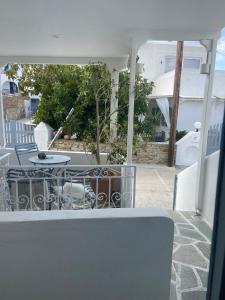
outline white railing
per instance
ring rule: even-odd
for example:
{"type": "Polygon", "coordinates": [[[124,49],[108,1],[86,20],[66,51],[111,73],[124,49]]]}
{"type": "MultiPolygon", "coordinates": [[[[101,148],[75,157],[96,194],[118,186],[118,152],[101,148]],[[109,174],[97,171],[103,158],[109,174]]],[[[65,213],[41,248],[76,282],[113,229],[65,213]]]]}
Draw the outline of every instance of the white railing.
{"type": "Polygon", "coordinates": [[[0,165],[1,169],[3,167],[9,166],[9,158],[11,154],[12,153],[4,153],[6,154],[2,154],[0,157],[0,165]]]}
{"type": "Polygon", "coordinates": [[[5,125],[6,143],[7,147],[13,147],[17,144],[27,143],[31,143],[34,142],[34,127],[33,125],[25,124],[20,121],[14,120],[7,120],[5,121],[5,125]]]}
{"type": "Polygon", "coordinates": [[[2,199],[2,201],[0,201],[0,210],[4,210],[5,209],[4,200],[5,196],[7,191],[6,192],[5,175],[5,171],[4,171],[9,165],[9,158],[11,154],[9,153],[5,153],[0,156],[0,199],[2,199]]]}
{"type": "Polygon", "coordinates": [[[30,210],[40,210],[83,209],[104,208],[133,207],[135,199],[135,190],[136,168],[132,166],[117,165],[85,166],[64,165],[55,167],[49,166],[43,168],[37,167],[6,167],[2,168],[3,175],[1,184],[3,192],[1,202],[1,210],[7,211],[30,210]]]}
{"type": "Polygon", "coordinates": [[[207,155],[209,155],[215,152],[220,149],[221,138],[222,132],[222,124],[217,124],[211,125],[208,132],[207,149],[207,155]]]}

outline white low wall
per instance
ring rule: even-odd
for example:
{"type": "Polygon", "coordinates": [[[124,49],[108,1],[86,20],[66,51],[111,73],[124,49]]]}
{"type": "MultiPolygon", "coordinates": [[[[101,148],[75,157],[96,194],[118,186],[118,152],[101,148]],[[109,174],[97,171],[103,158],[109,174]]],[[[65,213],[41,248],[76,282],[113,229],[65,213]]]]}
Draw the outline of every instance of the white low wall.
{"type": "Polygon", "coordinates": [[[214,214],[215,205],[216,191],[218,174],[219,160],[219,151],[216,152],[207,157],[206,162],[206,176],[205,181],[204,198],[202,210],[202,215],[203,217],[212,228],[213,224],[214,214]]]}
{"type": "Polygon", "coordinates": [[[176,199],[175,208],[176,210],[187,211],[195,211],[196,186],[197,172],[197,168],[198,164],[196,163],[182,171],[177,175],[176,180],[176,199]]]}
{"type": "Polygon", "coordinates": [[[52,128],[47,124],[43,122],[40,122],[34,129],[34,138],[39,150],[41,150],[43,151],[48,149],[49,142],[52,140],[53,136],[53,128],[52,128]]]}
{"type": "MultiPolygon", "coordinates": [[[[96,165],[96,160],[94,156],[90,153],[79,152],[67,151],[59,151],[45,150],[44,152],[47,154],[58,154],[70,156],[71,158],[70,164],[75,165],[96,165]]],[[[1,148],[0,151],[0,155],[2,155],[6,153],[11,153],[9,160],[9,164],[12,165],[18,165],[18,160],[16,156],[15,150],[12,148],[1,148]]],[[[26,157],[21,158],[22,162],[25,166],[30,164],[28,159],[36,154],[32,153],[31,154],[24,156],[26,157]]],[[[107,154],[103,153],[102,152],[101,157],[102,164],[105,164],[107,159],[107,154]]]]}
{"type": "MultiPolygon", "coordinates": [[[[205,180],[203,202],[202,200],[203,205],[201,211],[203,219],[208,223],[212,229],[213,223],[216,191],[217,185],[217,178],[219,162],[219,151],[218,151],[206,157],[205,164],[205,180]]],[[[196,187],[197,173],[198,163],[196,163],[181,172],[177,175],[176,184],[175,209],[183,211],[195,211],[196,191],[196,187]]]]}
{"type": "Polygon", "coordinates": [[[63,300],[107,300],[139,300],[152,299],[169,300],[173,239],[173,222],[162,209],[103,209],[102,210],[76,211],[61,211],[0,213],[0,246],[1,250],[0,261],[1,270],[0,277],[1,299],[8,300],[63,300]]]}
{"type": "Polygon", "coordinates": [[[196,132],[192,131],[188,133],[181,139],[176,143],[176,165],[185,166],[190,166],[198,160],[199,152],[199,146],[200,132],[196,132]]]}

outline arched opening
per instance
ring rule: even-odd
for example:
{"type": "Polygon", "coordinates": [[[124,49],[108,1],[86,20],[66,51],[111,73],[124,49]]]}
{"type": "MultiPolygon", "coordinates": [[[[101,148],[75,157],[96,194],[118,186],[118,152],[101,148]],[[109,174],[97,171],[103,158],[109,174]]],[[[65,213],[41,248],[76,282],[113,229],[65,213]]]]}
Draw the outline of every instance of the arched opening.
{"type": "Polygon", "coordinates": [[[18,93],[19,91],[18,86],[15,82],[11,81],[5,81],[2,86],[2,94],[5,95],[13,95],[18,93]]]}

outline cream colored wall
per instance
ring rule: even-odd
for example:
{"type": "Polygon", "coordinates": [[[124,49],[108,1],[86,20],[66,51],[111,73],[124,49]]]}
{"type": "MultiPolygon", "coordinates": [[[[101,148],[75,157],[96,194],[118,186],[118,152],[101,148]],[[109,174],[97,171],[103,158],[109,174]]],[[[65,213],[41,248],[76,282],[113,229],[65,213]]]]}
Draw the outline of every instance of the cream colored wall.
{"type": "MultiPolygon", "coordinates": [[[[153,80],[165,72],[165,56],[176,56],[176,44],[150,43],[145,43],[139,50],[138,55],[140,58],[140,62],[144,64],[145,71],[143,72],[143,76],[148,79],[153,80]]],[[[206,54],[204,48],[201,46],[190,46],[184,45],[184,57],[190,58],[193,57],[198,57],[204,60],[206,54]]]]}

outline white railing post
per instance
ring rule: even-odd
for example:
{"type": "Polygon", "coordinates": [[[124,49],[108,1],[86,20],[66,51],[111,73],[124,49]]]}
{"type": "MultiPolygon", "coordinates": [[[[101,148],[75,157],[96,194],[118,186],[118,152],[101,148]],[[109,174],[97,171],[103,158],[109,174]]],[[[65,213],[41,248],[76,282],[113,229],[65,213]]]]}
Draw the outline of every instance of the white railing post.
{"type": "Polygon", "coordinates": [[[217,39],[201,41],[202,45],[206,48],[207,52],[207,59],[206,64],[202,65],[202,74],[206,74],[204,98],[201,125],[200,137],[199,150],[198,168],[196,190],[196,212],[201,213],[203,198],[204,193],[205,173],[205,161],[207,150],[207,142],[209,126],[210,112],[210,104],[212,96],[213,83],[215,67],[216,52],[217,44],[217,39]]]}
{"type": "Polygon", "coordinates": [[[1,75],[2,69],[2,65],[0,65],[0,147],[5,147],[6,143],[5,134],[5,129],[4,112],[3,101],[2,88],[1,75]]]}
{"type": "Polygon", "coordinates": [[[111,71],[112,87],[112,91],[110,105],[110,134],[111,142],[112,142],[116,139],[117,135],[117,129],[118,105],[118,97],[119,79],[119,71],[118,71],[114,69],[114,70],[111,71]]]}
{"type": "Polygon", "coordinates": [[[127,161],[128,165],[132,164],[132,160],[133,140],[133,135],[134,111],[135,91],[135,83],[136,69],[136,65],[137,53],[138,47],[134,46],[133,46],[131,51],[130,60],[130,73],[129,92],[129,98],[128,117],[128,125],[127,144],[127,161]]]}

